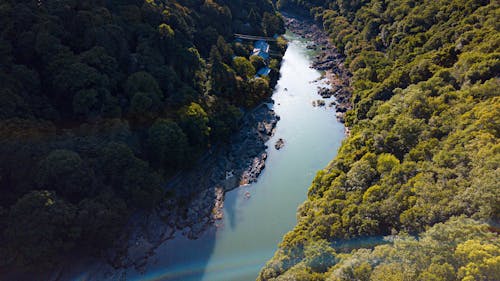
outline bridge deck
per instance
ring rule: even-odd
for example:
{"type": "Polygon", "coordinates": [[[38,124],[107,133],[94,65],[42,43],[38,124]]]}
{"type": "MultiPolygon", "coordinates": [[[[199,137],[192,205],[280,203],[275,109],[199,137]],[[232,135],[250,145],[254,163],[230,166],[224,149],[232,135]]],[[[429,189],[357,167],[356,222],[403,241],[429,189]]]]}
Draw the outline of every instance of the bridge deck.
{"type": "Polygon", "coordinates": [[[272,41],[276,41],[278,40],[272,37],[267,37],[257,36],[241,34],[235,34],[233,35],[237,38],[249,40],[257,40],[272,41]]]}

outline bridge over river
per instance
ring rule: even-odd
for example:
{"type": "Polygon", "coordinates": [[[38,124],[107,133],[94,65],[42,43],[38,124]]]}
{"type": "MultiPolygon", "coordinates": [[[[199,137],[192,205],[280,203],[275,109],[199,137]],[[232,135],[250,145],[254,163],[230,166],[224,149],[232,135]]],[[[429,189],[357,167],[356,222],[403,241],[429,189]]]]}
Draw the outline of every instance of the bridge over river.
{"type": "Polygon", "coordinates": [[[240,34],[237,33],[233,35],[235,36],[235,37],[240,39],[249,40],[255,40],[255,41],[259,40],[268,41],[273,41],[271,42],[277,41],[277,39],[272,37],[265,37],[252,35],[240,34]]]}

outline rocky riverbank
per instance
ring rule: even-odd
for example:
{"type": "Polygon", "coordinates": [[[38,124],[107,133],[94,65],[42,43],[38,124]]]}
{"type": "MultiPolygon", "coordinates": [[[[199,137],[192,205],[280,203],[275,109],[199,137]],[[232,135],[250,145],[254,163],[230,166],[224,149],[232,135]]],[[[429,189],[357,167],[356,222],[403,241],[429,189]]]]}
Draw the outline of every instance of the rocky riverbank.
{"type": "Polygon", "coordinates": [[[324,72],[322,79],[326,79],[326,83],[329,87],[323,87],[318,89],[318,93],[324,98],[336,97],[333,106],[335,107],[337,119],[343,123],[345,118],[345,113],[352,108],[351,99],[352,93],[352,89],[350,85],[351,75],[344,65],[344,58],[337,48],[328,41],[328,36],[319,25],[312,20],[292,14],[284,12],[285,24],[287,29],[309,41],[307,48],[317,50],[318,54],[315,57],[311,67],[320,71],[324,72]]]}
{"type": "Polygon", "coordinates": [[[191,239],[197,239],[208,229],[212,227],[218,227],[223,216],[224,198],[225,193],[242,185],[246,185],[256,181],[265,166],[267,142],[274,133],[279,118],[267,103],[261,105],[246,113],[241,121],[240,130],[233,135],[228,144],[211,148],[191,169],[183,171],[178,174],[166,184],[166,193],[171,195],[164,199],[154,210],[134,213],[121,236],[115,238],[114,244],[99,258],[90,258],[75,260],[70,256],[51,271],[43,273],[20,275],[26,277],[11,280],[75,280],[75,274],[87,273],[91,280],[126,280],[127,269],[132,268],[143,273],[159,246],[178,235],[183,235],[191,239]]]}
{"type": "Polygon", "coordinates": [[[196,239],[212,226],[217,226],[217,222],[223,217],[224,193],[239,186],[255,182],[265,166],[265,161],[267,157],[265,144],[273,134],[279,118],[267,104],[262,104],[243,117],[241,129],[231,139],[229,145],[221,146],[214,148],[198,161],[195,167],[179,174],[167,184],[167,192],[181,191],[174,194],[151,213],[136,214],[132,219],[125,234],[117,240],[116,247],[108,251],[106,255],[106,260],[114,269],[135,267],[139,271],[143,269],[154,252],[156,248],[166,241],[174,237],[174,233],[179,232],[191,239],[196,239]]]}
{"type": "MultiPolygon", "coordinates": [[[[107,279],[118,279],[129,268],[134,268],[139,271],[143,271],[158,247],[177,235],[184,235],[192,240],[198,238],[208,229],[218,225],[223,216],[224,196],[226,192],[240,186],[255,182],[265,166],[265,161],[267,157],[265,144],[273,134],[279,118],[265,103],[247,113],[242,121],[241,128],[231,139],[228,145],[214,147],[200,159],[194,168],[181,172],[167,184],[166,189],[171,196],[162,202],[154,211],[134,214],[122,236],[116,239],[115,247],[111,248],[105,255],[106,263],[99,262],[95,268],[93,276],[106,275],[107,279]]],[[[335,106],[339,120],[343,120],[343,113],[350,108],[350,100],[349,73],[344,69],[342,57],[328,41],[325,33],[311,21],[293,18],[286,14],[286,26],[293,32],[310,40],[310,47],[319,51],[311,67],[325,72],[323,79],[327,79],[328,86],[319,90],[322,97],[336,97],[335,106]]]]}
{"type": "MultiPolygon", "coordinates": [[[[161,204],[154,212],[146,214],[136,214],[129,226],[129,235],[121,237],[117,244],[121,246],[108,252],[107,261],[116,269],[124,269],[132,267],[140,271],[144,269],[157,247],[166,241],[173,238],[175,233],[181,234],[191,239],[199,238],[207,229],[218,225],[223,215],[224,193],[237,187],[255,182],[265,166],[265,161],[267,157],[265,144],[273,134],[279,118],[267,105],[263,104],[245,115],[240,131],[233,136],[229,145],[214,148],[199,161],[195,168],[181,173],[169,182],[167,190],[179,192],[161,204]]],[[[350,80],[351,76],[344,66],[344,58],[332,44],[328,41],[328,37],[318,25],[309,19],[297,18],[285,13],[285,22],[288,29],[309,41],[308,49],[318,50],[311,67],[324,72],[322,79],[326,80],[326,87],[318,89],[318,93],[324,98],[336,97],[331,106],[336,109],[338,119],[343,123],[346,110],[351,109],[351,93],[350,80]]],[[[114,276],[119,276],[121,270],[110,270],[114,276]]],[[[275,144],[277,150],[284,145],[283,141],[275,144]]]]}
{"type": "MultiPolygon", "coordinates": [[[[201,159],[195,168],[177,175],[167,186],[168,190],[182,191],[166,201],[151,214],[136,214],[130,226],[130,235],[122,238],[118,248],[108,252],[107,260],[116,270],[109,270],[114,277],[132,267],[140,271],[145,269],[146,265],[153,262],[156,249],[165,242],[168,248],[169,239],[181,234],[191,239],[197,239],[208,229],[221,223],[225,193],[239,186],[255,182],[265,166],[265,161],[267,157],[265,144],[273,134],[279,117],[264,104],[247,114],[243,121],[242,128],[232,139],[228,146],[214,148],[201,159]]],[[[327,40],[327,36],[314,22],[293,18],[286,15],[286,25],[291,31],[307,39],[310,43],[310,47],[319,51],[311,67],[323,71],[326,86],[317,92],[324,98],[333,96],[337,99],[333,103],[337,112],[339,120],[343,120],[343,115],[350,107],[350,75],[344,68],[342,55],[327,40]]],[[[275,142],[275,149],[280,149],[285,144],[285,140],[275,142]]]]}

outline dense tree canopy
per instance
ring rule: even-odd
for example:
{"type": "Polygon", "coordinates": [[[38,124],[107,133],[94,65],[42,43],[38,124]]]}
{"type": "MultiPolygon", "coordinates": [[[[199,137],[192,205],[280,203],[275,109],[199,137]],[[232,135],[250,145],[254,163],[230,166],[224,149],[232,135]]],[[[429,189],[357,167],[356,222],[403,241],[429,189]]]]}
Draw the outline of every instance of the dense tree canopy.
{"type": "Polygon", "coordinates": [[[494,280],[498,275],[498,234],[493,227],[500,221],[499,154],[500,102],[499,98],[500,48],[498,18],[500,7],[497,1],[458,0],[450,1],[399,1],[281,0],[280,5],[285,8],[308,8],[317,21],[321,22],[335,44],[346,57],[346,65],[353,74],[353,109],[347,113],[346,124],[350,129],[350,135],[343,143],[335,160],[317,174],[308,192],[308,200],[299,208],[297,227],[285,236],[275,256],[262,270],[258,280],[293,280],[292,276],[300,276],[299,280],[494,280]],[[337,251],[327,268],[309,264],[317,255],[307,250],[312,243],[325,243],[337,251]],[[360,249],[346,254],[350,250],[387,242],[373,250],[360,249]],[[399,234],[394,241],[382,241],[380,237],[399,234]],[[462,215],[478,221],[452,219],[462,215]],[[419,241],[412,238],[420,234],[419,241]]]}
{"type": "Polygon", "coordinates": [[[38,172],[37,182],[40,189],[56,190],[58,194],[64,195],[64,197],[78,201],[80,198],[92,195],[94,193],[92,181],[94,177],[92,173],[88,167],[86,167],[84,162],[77,153],[67,150],[53,150],[49,155],[40,161],[38,172]]]}
{"type": "Polygon", "coordinates": [[[7,228],[5,230],[5,236],[13,243],[8,245],[16,255],[15,258],[21,262],[35,262],[50,263],[57,253],[66,251],[73,246],[75,240],[80,234],[78,229],[72,225],[76,210],[75,206],[55,196],[55,194],[44,190],[39,191],[33,191],[20,198],[12,208],[8,218],[7,228]]]}
{"type": "MultiPolygon", "coordinates": [[[[118,236],[130,213],[138,209],[152,209],[164,196],[162,186],[172,175],[193,163],[211,144],[227,142],[231,133],[238,128],[242,112],[267,97],[277,78],[270,77],[257,96],[250,93],[254,70],[248,60],[233,64],[234,51],[245,57],[250,55],[252,42],[234,42],[233,33],[260,35],[284,32],[282,19],[269,0],[246,1],[192,0],[62,1],[55,0],[33,1],[0,0],[0,194],[0,266],[16,261],[23,265],[48,265],[70,251],[81,252],[92,248],[92,254],[98,254],[118,236]]],[[[280,65],[274,64],[275,72],[280,65]]]]}

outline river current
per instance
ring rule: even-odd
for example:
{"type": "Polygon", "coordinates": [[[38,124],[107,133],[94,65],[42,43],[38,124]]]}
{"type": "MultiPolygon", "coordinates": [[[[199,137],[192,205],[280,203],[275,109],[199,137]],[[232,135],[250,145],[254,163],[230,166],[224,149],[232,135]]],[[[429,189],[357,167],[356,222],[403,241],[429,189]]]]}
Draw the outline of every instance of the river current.
{"type": "MultiPolygon", "coordinates": [[[[268,143],[266,167],[256,183],[238,188],[226,194],[224,204],[224,217],[217,226],[210,229],[197,240],[190,240],[179,233],[173,240],[168,240],[156,250],[154,255],[149,261],[143,273],[131,269],[120,273],[120,279],[126,280],[157,281],[164,280],[187,281],[251,281],[255,280],[261,268],[273,255],[283,236],[296,225],[296,212],[298,207],[306,198],[308,188],[317,171],[325,167],[335,156],[344,136],[344,126],[336,120],[334,108],[328,108],[328,99],[325,107],[313,107],[312,102],[321,98],[318,94],[318,86],[324,86],[324,81],[318,81],[321,76],[320,72],[310,68],[314,53],[306,48],[306,41],[288,32],[286,36],[289,41],[289,45],[283,59],[280,71],[281,75],[272,97],[274,104],[270,105],[281,118],[277,125],[275,133],[268,143]],[[286,143],[282,149],[276,151],[274,144],[280,137],[286,143]]],[[[94,280],[93,274],[84,273],[74,280],[94,280]]],[[[118,277],[112,273],[111,279],[118,277]]]]}

